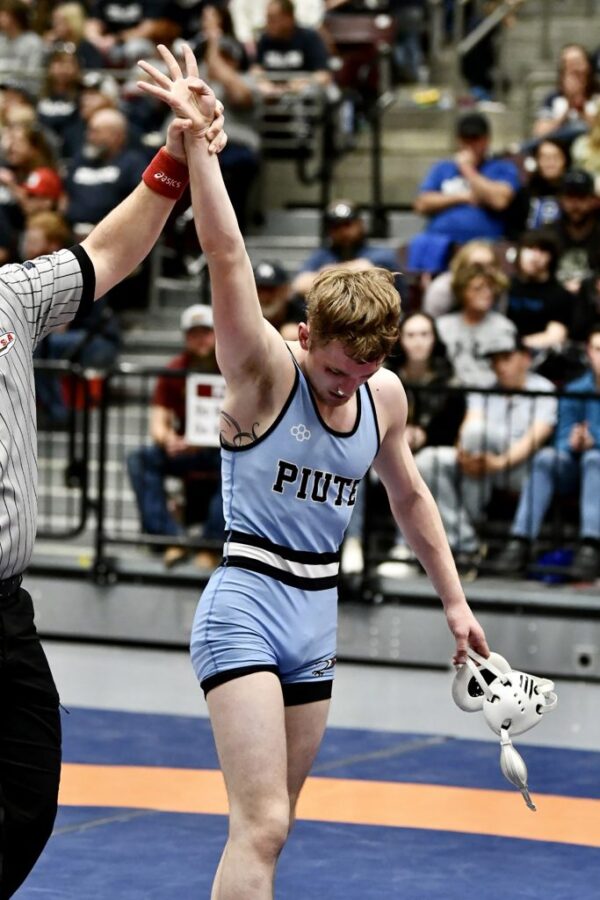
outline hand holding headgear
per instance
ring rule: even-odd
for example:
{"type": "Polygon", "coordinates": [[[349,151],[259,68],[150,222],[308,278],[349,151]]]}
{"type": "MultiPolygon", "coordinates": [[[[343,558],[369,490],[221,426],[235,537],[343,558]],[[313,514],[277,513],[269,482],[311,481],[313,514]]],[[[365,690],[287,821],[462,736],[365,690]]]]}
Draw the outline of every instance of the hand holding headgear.
{"type": "Polygon", "coordinates": [[[466,662],[458,671],[452,684],[452,695],[455,702],[463,711],[472,712],[482,710],[489,727],[501,738],[501,769],[505,777],[520,790],[529,808],[536,810],[527,790],[527,769],[524,761],[512,744],[511,735],[520,734],[530,729],[540,722],[543,715],[556,707],[557,699],[552,681],[534,676],[512,669],[504,657],[492,652],[487,659],[470,648],[466,662]]]}

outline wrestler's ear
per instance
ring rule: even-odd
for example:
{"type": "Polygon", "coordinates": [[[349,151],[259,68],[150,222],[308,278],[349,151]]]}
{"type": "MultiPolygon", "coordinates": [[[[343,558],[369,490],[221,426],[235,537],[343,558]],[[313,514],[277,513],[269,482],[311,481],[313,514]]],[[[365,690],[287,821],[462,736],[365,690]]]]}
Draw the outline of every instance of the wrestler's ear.
{"type": "Polygon", "coordinates": [[[301,322],[298,326],[298,339],[301,346],[303,350],[308,351],[310,344],[310,327],[306,322],[301,322]]]}

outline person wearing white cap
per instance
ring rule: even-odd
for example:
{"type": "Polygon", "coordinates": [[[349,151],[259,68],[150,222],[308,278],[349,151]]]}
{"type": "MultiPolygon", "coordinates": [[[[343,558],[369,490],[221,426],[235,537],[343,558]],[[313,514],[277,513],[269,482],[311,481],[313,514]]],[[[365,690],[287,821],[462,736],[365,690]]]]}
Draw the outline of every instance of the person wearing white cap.
{"type": "Polygon", "coordinates": [[[204,347],[213,343],[212,338],[207,336],[212,334],[213,324],[213,319],[212,308],[205,304],[194,304],[183,311],[181,317],[181,329],[186,337],[186,347],[189,343],[194,352],[200,346],[204,347]],[[207,333],[202,333],[189,334],[194,329],[208,329],[207,333]],[[208,338],[208,342],[203,343],[201,338],[208,338]],[[200,344],[196,343],[195,339],[199,340],[200,344]]]}
{"type": "MultiPolygon", "coordinates": [[[[150,433],[154,444],[139,448],[129,454],[127,462],[131,483],[137,500],[143,532],[152,535],[166,535],[176,538],[184,534],[184,528],[174,517],[168,506],[165,481],[168,475],[185,479],[192,473],[202,472],[208,475],[205,502],[207,510],[203,534],[208,539],[222,539],[224,527],[221,506],[219,452],[215,449],[192,447],[185,440],[186,386],[185,378],[163,375],[158,379],[153,395],[150,416],[150,433]]],[[[168,369],[218,374],[215,350],[212,309],[209,305],[195,304],[184,309],[181,315],[181,327],[184,337],[184,350],[169,362],[168,369]]],[[[175,542],[165,549],[163,558],[166,566],[170,567],[185,559],[189,551],[175,542]]],[[[210,551],[200,551],[196,557],[196,563],[203,568],[214,568],[220,555],[210,551]]]]}

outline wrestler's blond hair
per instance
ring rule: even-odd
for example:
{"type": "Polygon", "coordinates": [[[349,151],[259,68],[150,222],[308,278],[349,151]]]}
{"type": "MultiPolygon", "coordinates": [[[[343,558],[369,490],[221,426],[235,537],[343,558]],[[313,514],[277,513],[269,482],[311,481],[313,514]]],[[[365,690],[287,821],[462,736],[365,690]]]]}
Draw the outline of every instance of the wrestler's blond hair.
{"type": "Polygon", "coordinates": [[[394,285],[394,274],[384,268],[373,268],[363,271],[351,271],[341,268],[331,268],[319,274],[307,296],[307,319],[310,329],[311,340],[320,346],[336,340],[343,344],[348,355],[357,361],[372,362],[388,355],[398,340],[401,305],[400,296],[394,285]]]}

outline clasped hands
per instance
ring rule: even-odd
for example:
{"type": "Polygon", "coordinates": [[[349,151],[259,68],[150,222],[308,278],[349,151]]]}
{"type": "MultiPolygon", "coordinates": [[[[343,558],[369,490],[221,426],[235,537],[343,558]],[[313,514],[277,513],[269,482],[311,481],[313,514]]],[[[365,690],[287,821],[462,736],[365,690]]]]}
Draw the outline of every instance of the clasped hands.
{"type": "Polygon", "coordinates": [[[571,450],[576,453],[582,453],[593,448],[596,445],[593,437],[589,430],[588,424],[586,421],[574,424],[569,437],[569,445],[571,450]]]}
{"type": "Polygon", "coordinates": [[[152,81],[138,81],[137,86],[143,92],[167,104],[176,116],[169,126],[167,134],[166,149],[169,154],[182,162],[186,161],[185,140],[207,140],[209,154],[219,153],[227,144],[227,136],[224,130],[223,104],[217,100],[213,91],[199,76],[197,61],[189,45],[183,44],[184,72],[180,64],[168,48],[162,44],[156,47],[166,66],[168,74],[162,72],[149,62],[142,60],[137,63],[152,81]]]}

